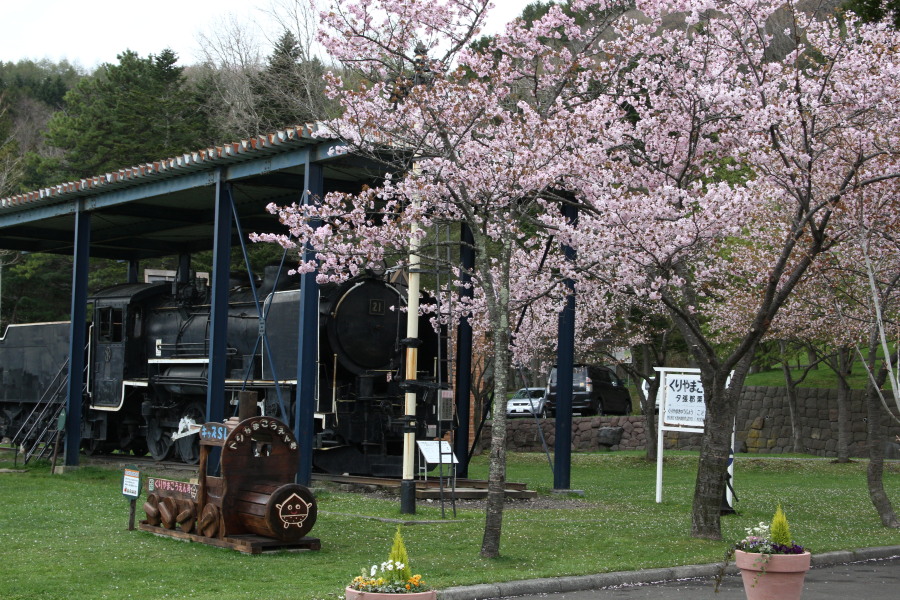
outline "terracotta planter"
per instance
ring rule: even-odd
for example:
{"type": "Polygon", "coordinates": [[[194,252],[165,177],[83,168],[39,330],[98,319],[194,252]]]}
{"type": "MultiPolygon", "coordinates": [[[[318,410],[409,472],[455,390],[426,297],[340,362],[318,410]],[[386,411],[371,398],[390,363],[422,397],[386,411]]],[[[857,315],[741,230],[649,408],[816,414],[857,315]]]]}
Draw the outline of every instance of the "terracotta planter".
{"type": "Polygon", "coordinates": [[[346,587],[345,592],[346,600],[436,600],[436,591],[432,590],[420,592],[406,593],[392,593],[370,592],[361,591],[346,587]]]}
{"type": "Polygon", "coordinates": [[[738,550],[735,553],[735,564],[741,571],[745,592],[748,600],[795,600],[801,598],[805,576],[810,566],[810,553],[796,554],[771,554],[749,553],[738,550]]]}

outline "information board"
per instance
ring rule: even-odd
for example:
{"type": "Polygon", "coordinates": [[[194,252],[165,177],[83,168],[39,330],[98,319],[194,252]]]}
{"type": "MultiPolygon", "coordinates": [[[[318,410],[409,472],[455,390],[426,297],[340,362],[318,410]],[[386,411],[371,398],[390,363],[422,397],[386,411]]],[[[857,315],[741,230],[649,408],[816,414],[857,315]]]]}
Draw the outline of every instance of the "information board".
{"type": "Polygon", "coordinates": [[[130,498],[137,498],[140,494],[141,485],[140,478],[140,471],[135,469],[127,468],[124,471],[122,489],[123,495],[130,498]]]}
{"type": "Polygon", "coordinates": [[[703,387],[699,373],[673,372],[663,372],[662,386],[665,397],[663,404],[663,424],[669,426],[703,427],[705,419],[706,410],[703,387]]]}
{"type": "Polygon", "coordinates": [[[417,441],[416,443],[426,463],[431,464],[459,464],[448,441],[441,441],[417,441]]]}

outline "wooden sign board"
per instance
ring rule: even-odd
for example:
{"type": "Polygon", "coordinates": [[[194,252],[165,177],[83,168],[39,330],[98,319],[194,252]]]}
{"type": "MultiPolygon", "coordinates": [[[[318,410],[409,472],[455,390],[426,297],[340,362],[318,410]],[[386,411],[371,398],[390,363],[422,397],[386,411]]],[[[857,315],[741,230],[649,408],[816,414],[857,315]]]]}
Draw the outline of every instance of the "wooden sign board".
{"type": "Polygon", "coordinates": [[[173,498],[197,500],[199,485],[180,481],[158,478],[148,478],[147,483],[148,493],[153,493],[162,492],[162,495],[173,498]]]}

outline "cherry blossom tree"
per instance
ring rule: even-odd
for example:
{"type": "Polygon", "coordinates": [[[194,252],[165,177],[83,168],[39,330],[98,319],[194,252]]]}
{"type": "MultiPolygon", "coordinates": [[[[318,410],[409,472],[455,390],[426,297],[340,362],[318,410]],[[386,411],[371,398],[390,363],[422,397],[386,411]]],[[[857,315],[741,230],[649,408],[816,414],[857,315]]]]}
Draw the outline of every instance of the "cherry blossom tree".
{"type": "MultiPolygon", "coordinates": [[[[564,269],[555,250],[540,263],[549,233],[539,216],[550,206],[566,201],[562,186],[577,147],[599,146],[595,125],[621,112],[614,99],[594,93],[610,72],[594,68],[607,23],[625,8],[615,3],[589,27],[580,27],[556,5],[528,26],[518,21],[477,50],[473,47],[490,5],[489,0],[375,0],[338,2],[322,15],[321,42],[359,85],[349,89],[337,75],[328,76],[329,92],[343,104],[343,117],[328,124],[323,133],[344,140],[349,150],[382,162],[387,174],[382,184],[357,194],[329,194],[316,206],[281,207],[280,214],[296,242],[313,244],[318,262],[301,264],[300,271],[318,270],[319,281],[338,279],[386,261],[404,265],[413,240],[417,256],[433,256],[426,247],[436,239],[425,234],[438,224],[461,223],[471,229],[475,256],[470,283],[478,290],[475,303],[454,303],[461,310],[478,306],[490,335],[494,366],[494,398],[505,398],[510,360],[512,322],[524,304],[546,295],[564,269]]],[[[495,410],[491,442],[488,496],[482,556],[498,556],[504,499],[506,436],[505,410],[495,410]]]]}
{"type": "MultiPolygon", "coordinates": [[[[471,274],[477,300],[456,305],[480,310],[489,333],[495,366],[494,395],[500,399],[506,391],[513,318],[527,303],[553,297],[562,276],[607,298],[631,298],[652,314],[665,314],[675,324],[701,370],[708,407],[694,499],[692,535],[720,539],[719,513],[736,404],[755,349],[809,268],[839,241],[832,226],[836,216],[866,201],[863,191],[874,185],[896,185],[900,94],[897,33],[888,27],[801,13],[793,3],[752,0],[643,0],[633,3],[608,0],[571,0],[529,24],[518,20],[489,42],[471,46],[490,4],[485,0],[351,0],[336,3],[323,16],[322,43],[359,84],[349,87],[336,75],[328,76],[329,92],[343,104],[344,114],[322,131],[341,138],[352,151],[383,162],[387,175],[382,184],[357,194],[330,194],[317,205],[279,208],[294,240],[314,246],[318,263],[301,263],[300,271],[318,270],[320,280],[337,279],[390,259],[403,266],[409,248],[434,242],[425,233],[437,224],[462,223],[472,230],[476,261],[471,274]],[[788,53],[774,53],[768,25],[779,8],[780,33],[794,44],[788,53]],[[557,251],[544,255],[550,236],[578,250],[576,262],[566,262],[557,251]],[[578,226],[563,217],[565,203],[579,206],[578,226]]],[[[505,473],[505,414],[495,411],[483,556],[498,556],[505,473]]]]}
{"type": "Polygon", "coordinates": [[[661,304],[678,327],[699,367],[706,395],[707,415],[693,504],[692,535],[720,540],[719,514],[736,406],[754,351],[785,302],[816,260],[838,242],[832,227],[835,216],[865,201],[864,191],[872,185],[898,185],[898,36],[883,24],[863,25],[826,14],[803,14],[794,2],[728,1],[637,2],[636,6],[650,21],[620,20],[620,37],[606,45],[607,53],[630,62],[615,93],[629,109],[632,141],[614,153],[575,163],[582,186],[579,197],[587,208],[570,239],[586,262],[601,265],[608,281],[661,304]],[[790,38],[795,48],[782,56],[773,55],[766,25],[779,8],[789,23],[781,33],[790,38]],[[598,170],[616,169],[616,178],[595,178],[598,170]],[[683,26],[676,26],[670,11],[683,11],[683,26]],[[727,336],[713,325],[731,320],[727,336]]]}

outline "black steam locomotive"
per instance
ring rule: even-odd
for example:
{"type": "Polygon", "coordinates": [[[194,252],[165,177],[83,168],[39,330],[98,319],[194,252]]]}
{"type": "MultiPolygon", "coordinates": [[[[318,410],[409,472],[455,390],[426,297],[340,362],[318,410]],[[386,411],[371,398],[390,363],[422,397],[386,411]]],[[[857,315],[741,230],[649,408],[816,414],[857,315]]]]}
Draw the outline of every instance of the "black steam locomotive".
{"type": "MultiPolygon", "coordinates": [[[[205,422],[209,338],[210,294],[204,280],[195,278],[181,283],[123,284],[100,291],[90,299],[92,317],[88,326],[81,448],[90,453],[121,451],[151,455],[158,460],[176,457],[191,464],[199,459],[199,447],[194,425],[205,422]]],[[[369,275],[338,284],[320,286],[317,398],[314,468],[326,472],[383,475],[400,475],[404,418],[404,397],[406,313],[400,310],[406,303],[406,286],[369,275]]],[[[234,282],[229,294],[225,416],[236,414],[239,392],[255,392],[260,414],[291,418],[295,401],[299,327],[299,287],[279,276],[277,267],[269,267],[256,292],[265,318],[261,320],[249,282],[234,282]]],[[[69,322],[10,326],[0,342],[0,438],[11,438],[25,424],[36,403],[59,401],[67,372],[69,322]]],[[[439,438],[453,425],[452,395],[446,392],[446,338],[423,316],[419,327],[416,428],[416,439],[439,438]]]]}

